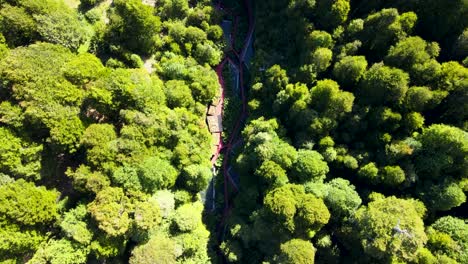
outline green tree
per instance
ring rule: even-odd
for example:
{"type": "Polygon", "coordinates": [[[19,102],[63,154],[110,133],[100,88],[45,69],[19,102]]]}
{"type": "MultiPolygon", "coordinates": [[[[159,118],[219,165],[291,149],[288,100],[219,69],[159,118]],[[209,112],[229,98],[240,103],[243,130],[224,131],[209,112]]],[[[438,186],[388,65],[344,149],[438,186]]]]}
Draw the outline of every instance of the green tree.
{"type": "Polygon", "coordinates": [[[66,78],[71,82],[77,85],[85,84],[98,79],[104,74],[106,70],[99,59],[95,56],[88,53],[80,54],[64,65],[63,69],[63,73],[66,78]]]}
{"type": "Polygon", "coordinates": [[[350,2],[347,0],[339,0],[335,1],[331,0],[327,0],[325,1],[318,1],[316,9],[316,13],[318,20],[319,24],[323,26],[326,29],[330,30],[335,28],[346,21],[350,10],[350,2]]]}
{"type": "Polygon", "coordinates": [[[431,186],[426,187],[422,197],[430,209],[437,211],[447,211],[462,204],[466,202],[467,199],[465,194],[461,188],[457,183],[450,179],[446,179],[443,183],[430,185],[431,186]]]}
{"type": "Polygon", "coordinates": [[[178,230],[182,232],[186,232],[194,230],[202,223],[201,218],[201,214],[203,209],[203,205],[198,202],[191,204],[185,204],[176,209],[173,221],[178,230]]]}
{"type": "Polygon", "coordinates": [[[313,30],[306,38],[305,43],[307,50],[315,50],[319,48],[326,48],[331,49],[334,45],[332,37],[327,31],[313,30]]]}
{"type": "Polygon", "coordinates": [[[403,107],[411,111],[422,112],[425,110],[428,110],[432,108],[436,105],[437,101],[437,95],[433,92],[427,87],[410,87],[407,92],[403,107]]]}
{"type": "Polygon", "coordinates": [[[1,26],[1,31],[5,38],[7,43],[12,46],[17,46],[26,45],[30,43],[38,37],[37,30],[37,26],[33,18],[27,13],[25,9],[17,6],[12,6],[8,4],[3,4],[0,10],[0,14],[1,18],[0,22],[1,26]]]}
{"type": "Polygon", "coordinates": [[[40,179],[41,161],[41,153],[44,146],[27,141],[15,136],[13,132],[6,128],[0,126],[0,171],[17,177],[22,177],[35,180],[40,179]]]}
{"type": "Polygon", "coordinates": [[[272,161],[268,160],[264,161],[258,169],[256,169],[255,174],[267,188],[271,187],[276,188],[276,187],[280,187],[288,183],[288,177],[285,170],[279,165],[272,161]]]}
{"type": "Polygon", "coordinates": [[[138,174],[142,184],[142,187],[149,192],[152,193],[159,189],[171,188],[175,183],[177,179],[178,175],[177,171],[168,161],[154,157],[150,157],[145,159],[139,167],[139,172],[138,174]]]}
{"type": "Polygon", "coordinates": [[[339,85],[333,80],[326,79],[324,80],[318,81],[316,86],[311,89],[311,107],[326,117],[332,118],[334,119],[342,116],[346,113],[351,112],[354,100],[354,97],[352,93],[346,92],[339,89],[339,85]]]}
{"type": "Polygon", "coordinates": [[[332,219],[341,220],[346,217],[350,217],[358,208],[361,204],[362,201],[359,195],[356,191],[354,186],[349,181],[342,178],[335,178],[326,184],[326,194],[323,198],[326,205],[329,208],[332,219]]]}
{"type": "Polygon", "coordinates": [[[295,198],[298,200],[297,209],[297,214],[295,215],[296,227],[296,232],[306,234],[307,237],[312,238],[316,233],[320,229],[329,222],[330,217],[330,213],[323,200],[314,196],[310,194],[306,194],[301,197],[295,198]]]}
{"type": "Polygon", "coordinates": [[[6,222],[2,220],[0,222],[0,233],[1,237],[0,242],[0,261],[6,261],[6,263],[16,263],[21,262],[24,256],[29,256],[33,255],[35,251],[39,248],[40,244],[47,240],[47,236],[44,234],[32,228],[22,228],[15,224],[6,222]]]}
{"type": "Polygon", "coordinates": [[[177,255],[176,254],[175,242],[171,239],[161,234],[155,234],[147,243],[140,245],[133,249],[130,259],[129,263],[134,264],[143,264],[147,263],[164,264],[175,264],[177,255]]]}
{"type": "Polygon", "coordinates": [[[366,60],[364,56],[347,56],[342,58],[339,62],[336,63],[333,69],[333,75],[339,83],[343,85],[346,88],[351,90],[360,80],[364,74],[368,65],[366,60]]]}
{"type": "Polygon", "coordinates": [[[0,186],[0,221],[6,221],[6,220],[29,226],[38,225],[45,225],[53,223],[58,218],[58,207],[57,202],[59,194],[56,190],[48,190],[44,187],[38,187],[31,183],[21,179],[16,181],[0,186]]]}
{"type": "MultiPolygon", "coordinates": [[[[62,9],[44,14],[33,15],[37,25],[37,31],[42,38],[43,39],[48,42],[61,45],[74,51],[78,51],[82,45],[88,45],[93,33],[91,28],[86,21],[78,18],[78,14],[73,10],[62,9]]],[[[85,47],[83,51],[87,51],[87,47],[85,47]]]]}
{"type": "Polygon", "coordinates": [[[436,42],[428,43],[420,37],[409,37],[400,41],[394,46],[391,47],[386,57],[385,56],[385,61],[388,65],[399,68],[411,73],[413,68],[418,64],[423,64],[429,60],[434,59],[438,56],[440,50],[439,46],[436,42]]]}
{"type": "Polygon", "coordinates": [[[183,169],[183,173],[181,175],[184,184],[188,190],[195,192],[199,192],[205,189],[208,185],[210,180],[213,176],[209,166],[204,165],[193,164],[188,166],[183,169]]]}
{"type": "Polygon", "coordinates": [[[460,172],[465,172],[468,165],[466,157],[468,152],[468,133],[456,127],[440,124],[434,124],[424,130],[419,139],[422,145],[421,149],[416,158],[415,163],[418,174],[425,178],[434,179],[439,179],[446,174],[461,175],[460,172]]]}
{"type": "Polygon", "coordinates": [[[50,240],[45,244],[41,246],[32,258],[28,263],[41,264],[48,264],[46,263],[55,264],[79,264],[86,263],[88,258],[89,250],[81,245],[65,239],[58,240],[50,240]]]}
{"type": "Polygon", "coordinates": [[[405,180],[406,179],[405,174],[405,172],[399,167],[401,166],[385,166],[382,170],[382,182],[386,185],[391,187],[395,187],[402,184],[405,180]]]}
{"type": "Polygon", "coordinates": [[[62,230],[68,238],[72,239],[77,242],[88,246],[91,242],[93,234],[88,226],[87,221],[88,212],[85,205],[81,204],[76,207],[70,210],[64,214],[62,219],[60,223],[60,226],[62,230]]]}
{"type": "Polygon", "coordinates": [[[465,263],[468,259],[468,254],[466,249],[468,248],[468,224],[462,219],[450,216],[447,216],[440,218],[429,227],[429,235],[428,248],[433,252],[439,255],[444,254],[456,260],[460,263],[465,263]]]}
{"type": "Polygon", "coordinates": [[[97,193],[96,198],[88,206],[88,210],[93,218],[97,221],[98,227],[111,237],[114,237],[124,235],[128,231],[131,221],[128,210],[130,205],[128,199],[120,188],[109,187],[97,193]]]}
{"type": "Polygon", "coordinates": [[[398,10],[394,8],[384,9],[365,17],[363,30],[359,33],[360,39],[364,45],[365,50],[372,54],[370,57],[378,59],[385,55],[389,47],[399,40],[404,38],[412,32],[412,30],[416,23],[417,17],[415,13],[410,12],[399,14],[398,10]],[[377,34],[374,32],[380,32],[377,34]]]}
{"type": "Polygon", "coordinates": [[[400,69],[388,67],[381,64],[374,64],[363,76],[358,92],[359,96],[359,100],[366,104],[375,105],[392,105],[400,103],[403,99],[408,89],[409,75],[400,69]]]}
{"type": "Polygon", "coordinates": [[[400,199],[393,196],[370,201],[369,205],[359,208],[354,217],[356,222],[357,234],[365,253],[374,258],[380,260],[388,260],[395,258],[401,261],[412,261],[416,256],[417,250],[423,247],[427,240],[427,237],[424,231],[424,224],[422,218],[425,212],[424,204],[416,200],[410,200],[400,199]]]}
{"type": "Polygon", "coordinates": [[[314,262],[316,250],[311,242],[305,240],[299,239],[292,239],[280,245],[280,253],[274,263],[297,264],[312,264],[316,262],[314,262]]]}
{"type": "Polygon", "coordinates": [[[157,46],[157,35],[161,28],[161,22],[159,17],[153,15],[153,11],[152,7],[145,5],[140,1],[136,0],[127,1],[121,0],[114,1],[114,11],[110,17],[109,32],[109,36],[113,43],[122,45],[131,51],[143,55],[148,55],[155,51],[157,46]]]}
{"type": "Polygon", "coordinates": [[[316,151],[308,150],[298,150],[298,157],[295,163],[292,168],[292,174],[300,183],[311,181],[317,182],[321,182],[325,179],[326,175],[329,171],[329,168],[327,164],[323,159],[322,155],[316,151]]]}

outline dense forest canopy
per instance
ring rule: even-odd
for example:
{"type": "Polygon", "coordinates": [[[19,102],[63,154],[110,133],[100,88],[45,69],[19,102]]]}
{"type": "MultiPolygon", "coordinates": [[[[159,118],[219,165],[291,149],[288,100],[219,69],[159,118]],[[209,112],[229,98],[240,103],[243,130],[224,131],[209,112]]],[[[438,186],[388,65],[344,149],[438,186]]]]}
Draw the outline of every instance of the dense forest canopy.
{"type": "Polygon", "coordinates": [[[468,177],[468,56],[466,43],[468,20],[468,1],[420,1],[278,0],[274,1],[255,1],[256,22],[255,57],[251,68],[252,84],[249,96],[249,120],[243,132],[245,143],[234,162],[241,175],[241,190],[235,199],[233,212],[228,222],[228,231],[222,247],[228,262],[239,263],[467,263],[468,233],[466,198],[468,177]]]}
{"type": "Polygon", "coordinates": [[[72,1],[52,0],[43,1],[17,0],[0,2],[1,55],[0,70],[0,263],[121,263],[150,263],[152,259],[164,259],[163,263],[209,263],[208,248],[209,231],[202,222],[203,205],[197,197],[198,192],[205,189],[211,176],[210,152],[211,138],[204,120],[206,106],[219,91],[218,79],[212,67],[220,61],[223,47],[222,30],[219,26],[221,14],[213,8],[210,1],[158,1],[156,7],[146,5],[139,0],[87,1],[70,5],[72,1]],[[149,67],[143,68],[143,64],[149,61],[149,67]]]}
{"type": "MultiPolygon", "coordinates": [[[[468,0],[417,0],[270,0],[221,1],[197,0],[0,0],[0,264],[158,263],[268,263],[272,264],[359,263],[468,264],[468,17],[468,0]],[[227,162],[239,178],[238,191],[222,192],[223,170],[214,170],[211,162],[213,139],[206,122],[207,107],[219,97],[224,84],[215,70],[225,57],[249,72],[240,87],[247,90],[248,118],[227,162]],[[253,60],[248,64],[231,50],[243,45],[248,26],[255,26],[253,60]],[[212,211],[201,197],[212,179],[217,197],[212,211]],[[231,36],[223,36],[222,19],[232,24],[231,36]],[[223,198],[229,196],[230,206],[223,207],[223,198]]],[[[230,121],[242,106],[226,77],[226,102],[224,134],[231,133],[230,121]]]]}

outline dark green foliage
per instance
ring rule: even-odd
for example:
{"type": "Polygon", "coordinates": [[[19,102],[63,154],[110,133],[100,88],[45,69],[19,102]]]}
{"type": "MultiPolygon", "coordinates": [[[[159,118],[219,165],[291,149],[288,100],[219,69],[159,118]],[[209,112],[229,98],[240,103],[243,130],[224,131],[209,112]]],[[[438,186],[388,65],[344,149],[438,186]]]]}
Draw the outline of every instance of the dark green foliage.
{"type": "Polygon", "coordinates": [[[364,56],[346,56],[336,63],[333,70],[333,74],[337,81],[341,83],[344,87],[350,89],[352,86],[357,84],[364,74],[366,70],[367,66],[367,62],[364,56]]]}
{"type": "Polygon", "coordinates": [[[466,158],[468,151],[468,134],[464,131],[456,127],[452,127],[447,125],[433,125],[423,131],[419,139],[422,145],[420,153],[417,155],[415,164],[421,176],[426,178],[439,179],[446,176],[447,174],[460,173],[459,176],[466,177],[467,162],[466,158]]]}
{"type": "Polygon", "coordinates": [[[395,105],[402,101],[408,89],[409,75],[403,71],[399,69],[387,67],[382,64],[375,64],[364,74],[359,91],[359,98],[364,103],[374,105],[395,105]]]}

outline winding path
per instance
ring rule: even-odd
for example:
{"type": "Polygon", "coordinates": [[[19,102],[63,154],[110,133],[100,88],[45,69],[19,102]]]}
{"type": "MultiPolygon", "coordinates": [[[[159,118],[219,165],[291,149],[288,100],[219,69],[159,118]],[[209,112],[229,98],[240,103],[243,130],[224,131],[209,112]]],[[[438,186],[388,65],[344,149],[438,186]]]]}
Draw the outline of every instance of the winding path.
{"type": "Polygon", "coordinates": [[[247,51],[252,42],[254,29],[254,20],[252,12],[251,0],[244,0],[244,2],[248,17],[248,31],[244,41],[242,50],[239,52],[235,50],[234,43],[237,31],[236,29],[239,17],[234,14],[223,6],[220,0],[216,6],[220,10],[235,17],[234,22],[234,29],[230,37],[231,45],[231,50],[227,51],[225,57],[219,65],[215,68],[222,90],[220,104],[222,108],[224,107],[225,91],[225,82],[222,73],[224,66],[228,63],[235,67],[239,72],[239,82],[242,105],[242,110],[238,117],[227,141],[223,143],[221,134],[219,137],[218,147],[211,161],[214,167],[222,151],[224,151],[224,156],[222,166],[222,172],[224,179],[224,207],[222,219],[219,224],[218,235],[221,234],[225,222],[232,208],[230,203],[229,186],[237,193],[239,189],[229,172],[229,162],[231,154],[234,148],[240,141],[240,132],[247,117],[247,107],[246,88],[244,85],[244,73],[245,59],[247,51]],[[234,59],[229,56],[229,54],[233,55],[234,59]]]}

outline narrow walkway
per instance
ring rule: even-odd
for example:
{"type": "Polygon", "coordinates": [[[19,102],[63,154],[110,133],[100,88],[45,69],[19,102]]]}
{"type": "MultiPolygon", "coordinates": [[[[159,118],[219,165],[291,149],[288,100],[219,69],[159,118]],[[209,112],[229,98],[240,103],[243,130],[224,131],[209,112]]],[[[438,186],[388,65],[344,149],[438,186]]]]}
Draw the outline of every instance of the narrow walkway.
{"type": "MultiPolygon", "coordinates": [[[[252,55],[252,43],[254,27],[254,22],[250,0],[243,0],[247,11],[249,28],[243,44],[243,49],[239,52],[236,51],[234,45],[235,35],[237,31],[236,27],[231,31],[230,46],[231,50],[227,52],[225,57],[222,61],[216,68],[216,72],[218,76],[219,82],[222,88],[220,101],[221,113],[224,105],[225,87],[225,83],[222,74],[223,67],[228,63],[236,68],[239,73],[239,87],[242,104],[242,110],[240,114],[237,118],[234,126],[231,131],[230,135],[226,142],[222,141],[221,133],[215,137],[220,139],[219,140],[211,161],[215,172],[216,163],[221,152],[224,151],[223,162],[221,166],[221,170],[224,180],[223,184],[224,198],[224,205],[223,214],[218,226],[218,237],[222,240],[225,222],[229,215],[232,208],[232,199],[229,188],[234,193],[239,192],[239,185],[234,181],[232,176],[239,178],[237,174],[232,172],[232,169],[229,163],[234,147],[241,141],[239,138],[241,134],[240,132],[244,125],[247,117],[247,107],[246,88],[244,85],[244,71],[246,64],[250,59],[252,55]],[[228,54],[234,55],[234,59],[231,59],[228,54]],[[247,60],[245,58],[248,53],[247,60]]],[[[234,14],[223,6],[221,1],[215,6],[220,10],[235,17],[235,27],[237,26],[239,17],[234,14]]],[[[216,115],[219,113],[216,111],[211,111],[216,115]]],[[[214,194],[214,185],[213,192],[214,194]]]]}

